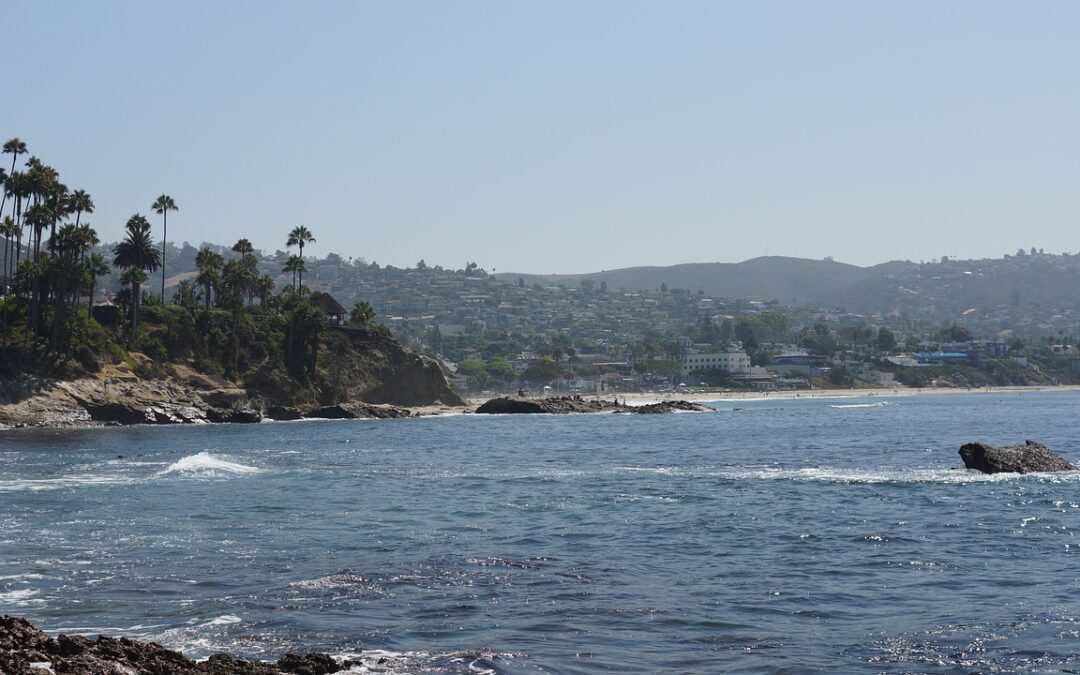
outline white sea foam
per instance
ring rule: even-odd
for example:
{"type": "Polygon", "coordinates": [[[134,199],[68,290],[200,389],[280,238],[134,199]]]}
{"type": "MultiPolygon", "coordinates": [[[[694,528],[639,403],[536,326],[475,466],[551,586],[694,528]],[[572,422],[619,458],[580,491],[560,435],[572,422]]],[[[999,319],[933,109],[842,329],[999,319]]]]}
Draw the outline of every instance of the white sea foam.
{"type": "Polygon", "coordinates": [[[18,607],[23,607],[34,604],[40,604],[45,601],[33,597],[38,594],[38,589],[21,589],[13,591],[0,592],[0,606],[7,605],[18,607]]]}
{"type": "Polygon", "coordinates": [[[158,475],[178,474],[205,477],[218,477],[261,473],[261,469],[225,459],[204,451],[196,454],[187,456],[175,462],[162,471],[158,475]]]}
{"type": "Polygon", "coordinates": [[[203,625],[208,626],[229,625],[241,622],[241,618],[233,615],[223,615],[203,624],[203,625]]]}
{"type": "Polygon", "coordinates": [[[56,478],[40,479],[17,479],[0,481],[0,492],[32,492],[47,491],[86,486],[100,486],[130,484],[135,481],[132,478],[112,475],[83,475],[81,476],[65,476],[56,478]]]}
{"type": "Polygon", "coordinates": [[[1020,480],[1035,480],[1049,482],[1080,482],[1080,471],[1056,473],[1038,473],[1021,475],[1008,473],[988,474],[960,469],[907,469],[903,468],[849,469],[822,467],[808,467],[797,469],[759,468],[735,469],[715,472],[715,475],[722,478],[740,480],[750,479],[842,483],[941,483],[946,484],[1006,482],[1020,480]]]}
{"type": "Polygon", "coordinates": [[[351,661],[358,664],[340,672],[347,675],[388,674],[438,671],[447,666],[455,672],[459,670],[461,665],[465,665],[468,672],[494,675],[497,671],[484,665],[480,661],[509,660],[515,658],[517,654],[488,651],[457,651],[438,653],[421,651],[405,652],[377,649],[366,650],[361,653],[343,653],[332,655],[338,662],[351,661]]]}

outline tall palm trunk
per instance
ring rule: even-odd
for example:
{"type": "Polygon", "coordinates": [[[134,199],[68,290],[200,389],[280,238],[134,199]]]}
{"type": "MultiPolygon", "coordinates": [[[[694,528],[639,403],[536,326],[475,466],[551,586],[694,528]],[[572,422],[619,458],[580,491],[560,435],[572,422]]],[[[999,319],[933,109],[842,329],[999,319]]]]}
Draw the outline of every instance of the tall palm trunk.
{"type": "Polygon", "coordinates": [[[137,334],[140,299],[140,284],[134,280],[132,283],[132,315],[131,319],[132,323],[132,333],[129,339],[129,345],[134,345],[137,334]]]}
{"type": "Polygon", "coordinates": [[[161,263],[162,272],[161,293],[162,305],[165,301],[165,272],[166,256],[167,234],[167,209],[163,211],[163,237],[161,263]]]}

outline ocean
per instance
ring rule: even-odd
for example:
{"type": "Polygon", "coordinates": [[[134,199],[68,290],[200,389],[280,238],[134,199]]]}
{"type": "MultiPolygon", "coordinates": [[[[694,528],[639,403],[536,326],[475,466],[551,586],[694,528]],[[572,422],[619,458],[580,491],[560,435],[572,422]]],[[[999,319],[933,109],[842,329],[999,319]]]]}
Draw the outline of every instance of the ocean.
{"type": "Polygon", "coordinates": [[[51,633],[107,634],[153,640],[197,658],[219,651],[269,661],[290,650],[362,655],[362,672],[664,672],[851,673],[1076,672],[1080,661],[1080,474],[990,476],[960,471],[959,445],[976,439],[998,445],[1037,439],[1072,460],[1080,460],[1079,392],[1013,393],[938,396],[772,399],[712,402],[718,412],[665,415],[451,416],[398,420],[302,421],[264,424],[0,431],[0,612],[23,616],[51,633]]]}

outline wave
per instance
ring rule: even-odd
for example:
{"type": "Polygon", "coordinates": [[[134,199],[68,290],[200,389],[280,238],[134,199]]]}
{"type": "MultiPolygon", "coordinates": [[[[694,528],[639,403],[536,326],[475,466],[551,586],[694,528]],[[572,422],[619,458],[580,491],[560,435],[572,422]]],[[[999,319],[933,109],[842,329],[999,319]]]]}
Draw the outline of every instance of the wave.
{"type": "Polygon", "coordinates": [[[162,470],[158,475],[179,474],[202,477],[220,477],[232,475],[243,475],[261,473],[263,469],[228,460],[205,451],[184,457],[162,470]]]}

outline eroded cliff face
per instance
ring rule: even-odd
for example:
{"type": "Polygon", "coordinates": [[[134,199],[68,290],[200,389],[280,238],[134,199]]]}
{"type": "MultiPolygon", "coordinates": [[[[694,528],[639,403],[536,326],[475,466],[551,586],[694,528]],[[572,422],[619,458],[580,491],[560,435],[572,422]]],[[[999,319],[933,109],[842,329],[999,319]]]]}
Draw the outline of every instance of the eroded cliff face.
{"type": "MultiPolygon", "coordinates": [[[[268,366],[245,374],[240,387],[235,382],[196,371],[191,363],[152,364],[144,355],[132,355],[143,367],[134,370],[124,364],[104,366],[95,376],[67,381],[31,378],[0,382],[0,426],[77,426],[91,424],[162,424],[216,422],[257,422],[265,416],[292,420],[323,407],[339,404],[376,404],[407,407],[433,406],[456,407],[467,403],[450,388],[437,364],[403,347],[383,328],[331,328],[325,330],[318,353],[318,377],[312,382],[299,382],[280,369],[268,366]]],[[[398,417],[402,413],[355,405],[351,416],[398,417]]]]}
{"type": "Polygon", "coordinates": [[[463,406],[467,403],[450,388],[439,366],[432,360],[421,356],[403,346],[384,330],[352,327],[328,328],[321,341],[317,364],[324,396],[344,396],[343,400],[403,406],[426,406],[430,405],[463,406]]]}

